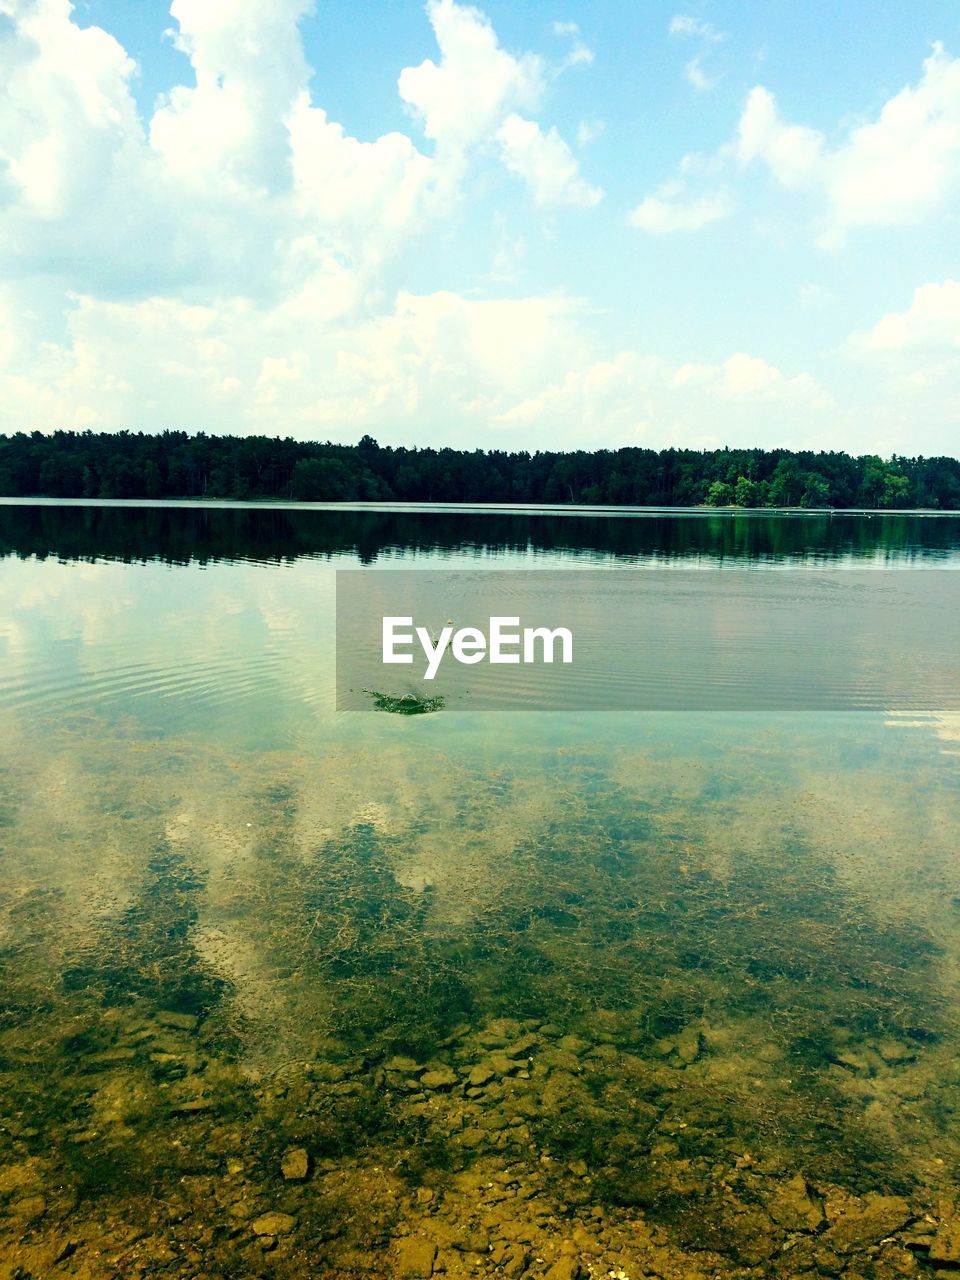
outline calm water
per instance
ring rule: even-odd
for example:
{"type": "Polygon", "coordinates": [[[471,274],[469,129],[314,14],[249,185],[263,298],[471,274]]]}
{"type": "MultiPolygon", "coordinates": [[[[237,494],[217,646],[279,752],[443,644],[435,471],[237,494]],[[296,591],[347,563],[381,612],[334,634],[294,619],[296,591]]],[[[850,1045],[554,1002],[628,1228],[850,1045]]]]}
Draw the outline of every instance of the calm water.
{"type": "Polygon", "coordinates": [[[333,658],[336,568],[642,568],[650,566],[917,570],[960,567],[960,519],[949,517],[602,516],[0,505],[0,1276],[472,1276],[589,1277],[902,1276],[960,1264],[960,987],[960,717],[945,713],[741,713],[335,714],[333,658]]]}

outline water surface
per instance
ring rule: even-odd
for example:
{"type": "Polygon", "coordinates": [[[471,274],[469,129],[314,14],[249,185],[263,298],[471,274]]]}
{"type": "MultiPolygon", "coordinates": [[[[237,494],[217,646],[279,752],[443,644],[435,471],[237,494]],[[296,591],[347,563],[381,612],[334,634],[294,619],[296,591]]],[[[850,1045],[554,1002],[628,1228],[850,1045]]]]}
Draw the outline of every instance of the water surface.
{"type": "Polygon", "coordinates": [[[506,1275],[683,1276],[903,1275],[947,1265],[960,1173],[958,720],[950,714],[713,712],[386,715],[334,712],[333,609],[335,568],[641,568],[655,565],[917,570],[960,566],[960,521],[952,517],[455,514],[0,504],[0,981],[0,1276],[506,1275]]]}

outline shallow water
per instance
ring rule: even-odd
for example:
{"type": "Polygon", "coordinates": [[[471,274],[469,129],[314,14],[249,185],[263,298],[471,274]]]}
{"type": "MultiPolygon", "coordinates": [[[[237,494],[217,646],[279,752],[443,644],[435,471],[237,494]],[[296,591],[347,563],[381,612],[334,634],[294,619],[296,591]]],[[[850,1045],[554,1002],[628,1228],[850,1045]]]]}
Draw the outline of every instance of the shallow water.
{"type": "Polygon", "coordinates": [[[605,567],[709,564],[924,568],[960,565],[960,520],[913,517],[579,517],[80,508],[0,505],[0,958],[4,996],[0,1010],[0,1276],[508,1275],[679,1276],[905,1275],[960,1263],[954,1228],[960,1185],[960,878],[958,872],[960,721],[953,714],[581,713],[401,716],[334,713],[332,608],[336,567],[605,567]]]}

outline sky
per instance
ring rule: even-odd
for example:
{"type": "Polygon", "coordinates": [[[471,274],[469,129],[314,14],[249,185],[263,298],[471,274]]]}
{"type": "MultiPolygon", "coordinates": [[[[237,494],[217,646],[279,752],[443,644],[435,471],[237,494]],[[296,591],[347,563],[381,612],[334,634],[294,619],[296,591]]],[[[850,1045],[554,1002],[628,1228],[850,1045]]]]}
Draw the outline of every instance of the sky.
{"type": "Polygon", "coordinates": [[[954,0],[771,0],[748,4],[709,0],[494,0],[479,6],[436,0],[0,0],[0,430],[188,430],[394,444],[523,449],[760,446],[932,455],[960,454],[960,10],[954,0]]]}

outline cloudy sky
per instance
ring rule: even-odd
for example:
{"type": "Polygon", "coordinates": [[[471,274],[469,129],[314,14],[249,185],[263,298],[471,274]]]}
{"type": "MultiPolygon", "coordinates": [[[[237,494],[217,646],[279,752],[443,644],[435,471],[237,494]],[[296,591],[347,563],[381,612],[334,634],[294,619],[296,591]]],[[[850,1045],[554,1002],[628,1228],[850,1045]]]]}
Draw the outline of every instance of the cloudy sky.
{"type": "Polygon", "coordinates": [[[955,0],[775,0],[746,4],[723,0],[490,0],[481,7],[430,0],[0,0],[0,429],[170,427],[354,441],[366,431],[389,443],[525,448],[749,444],[931,454],[960,452],[960,16],[955,0]]]}

